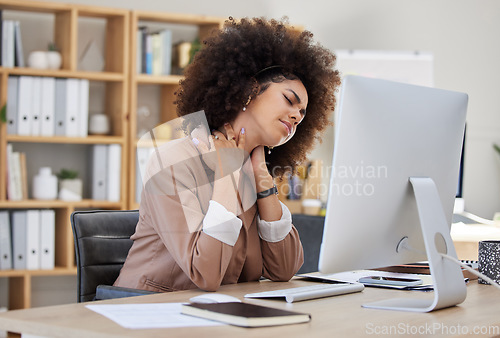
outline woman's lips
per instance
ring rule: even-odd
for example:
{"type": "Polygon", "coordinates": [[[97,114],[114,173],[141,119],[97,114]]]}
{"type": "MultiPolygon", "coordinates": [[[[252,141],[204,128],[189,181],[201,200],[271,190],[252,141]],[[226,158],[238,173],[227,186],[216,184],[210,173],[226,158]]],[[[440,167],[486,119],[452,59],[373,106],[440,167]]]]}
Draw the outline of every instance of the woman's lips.
{"type": "Polygon", "coordinates": [[[280,120],[280,122],[284,125],[287,130],[289,136],[291,134],[292,128],[291,124],[285,121],[280,120]]]}

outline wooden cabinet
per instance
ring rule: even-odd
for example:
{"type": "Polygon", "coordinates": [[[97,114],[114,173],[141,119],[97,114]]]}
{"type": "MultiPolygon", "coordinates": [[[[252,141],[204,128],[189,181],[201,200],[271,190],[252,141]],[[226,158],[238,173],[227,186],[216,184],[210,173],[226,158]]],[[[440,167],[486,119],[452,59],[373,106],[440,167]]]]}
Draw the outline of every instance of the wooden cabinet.
{"type": "Polygon", "coordinates": [[[171,120],[177,117],[176,110],[174,103],[175,98],[174,94],[183,75],[153,75],[138,73],[137,66],[137,52],[140,43],[137,37],[138,27],[145,27],[151,31],[166,29],[172,30],[172,45],[184,40],[190,42],[197,38],[200,42],[213,31],[222,27],[224,19],[220,18],[195,15],[176,14],[141,11],[132,11],[130,17],[130,33],[131,39],[129,97],[130,115],[129,161],[128,166],[130,170],[129,189],[129,209],[135,209],[139,207],[137,181],[141,179],[137,169],[137,141],[140,136],[141,132],[138,128],[138,119],[144,118],[137,113],[143,108],[151,110],[147,113],[155,116],[144,130],[148,130],[160,124],[171,120]],[[141,107],[143,102],[149,102],[149,107],[141,107]],[[145,96],[149,97],[153,98],[144,100],[145,96]]]}
{"type": "MultiPolygon", "coordinates": [[[[102,112],[108,116],[111,126],[111,134],[103,136],[70,137],[60,136],[47,137],[37,136],[22,136],[15,134],[8,134],[6,123],[1,123],[0,131],[0,209],[12,211],[19,209],[54,209],[56,217],[55,270],[0,270],[0,277],[9,279],[9,309],[29,308],[31,304],[31,279],[35,276],[76,275],[73,239],[70,222],[70,214],[77,209],[127,209],[128,155],[128,139],[129,127],[128,106],[130,41],[129,37],[130,11],[117,9],[58,3],[10,0],[0,0],[0,6],[3,18],[16,18],[16,16],[30,15],[36,26],[37,14],[42,22],[48,21],[53,31],[53,41],[58,47],[62,56],[62,65],[60,70],[43,70],[26,67],[0,67],[0,106],[5,106],[8,97],[7,86],[9,76],[27,76],[87,79],[91,85],[97,85],[102,93],[102,112]],[[117,144],[121,146],[121,189],[119,201],[94,200],[85,195],[82,201],[72,202],[57,200],[42,200],[26,199],[18,201],[8,201],[6,184],[7,170],[6,150],[9,143],[14,147],[27,147],[42,144],[47,154],[58,150],[57,146],[74,147],[78,152],[82,147],[90,147],[97,144],[117,144]],[[84,71],[79,68],[78,44],[88,20],[98,20],[102,23],[105,46],[101,53],[105,68],[97,71],[84,71]]],[[[22,35],[37,36],[36,28],[21,26],[22,35]]],[[[26,160],[29,168],[30,160],[29,153],[26,160]]],[[[89,168],[77,168],[86,172],[89,168]]],[[[25,54],[31,50],[25,48],[25,54]]]]}

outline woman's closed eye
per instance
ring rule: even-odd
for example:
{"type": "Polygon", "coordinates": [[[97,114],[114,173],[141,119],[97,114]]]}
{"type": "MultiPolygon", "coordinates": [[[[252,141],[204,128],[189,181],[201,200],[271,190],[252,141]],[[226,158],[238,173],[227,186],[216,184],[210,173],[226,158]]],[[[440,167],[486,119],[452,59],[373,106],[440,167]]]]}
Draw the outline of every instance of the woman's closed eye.
{"type": "MultiPolygon", "coordinates": [[[[297,102],[298,103],[295,103],[291,100],[295,100],[293,98],[291,99],[284,93],[283,92],[283,96],[289,104],[290,106],[294,106],[296,104],[300,104],[301,102],[300,98],[298,96],[293,90],[288,90],[293,93],[297,102]]],[[[301,114],[302,118],[304,118],[306,114],[306,109],[299,109],[299,113],[301,114]]]]}

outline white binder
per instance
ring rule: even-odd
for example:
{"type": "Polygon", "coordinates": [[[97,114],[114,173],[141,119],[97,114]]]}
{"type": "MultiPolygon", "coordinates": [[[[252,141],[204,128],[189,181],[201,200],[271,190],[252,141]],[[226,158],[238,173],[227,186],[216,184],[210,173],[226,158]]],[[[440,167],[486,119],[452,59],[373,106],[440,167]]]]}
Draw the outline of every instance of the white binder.
{"type": "Polygon", "coordinates": [[[116,202],[120,201],[120,196],[121,162],[121,145],[117,144],[111,144],[107,146],[108,148],[108,158],[107,173],[107,200],[109,201],[116,202]]]}
{"type": "Polygon", "coordinates": [[[45,209],[40,211],[40,269],[50,270],[54,269],[55,265],[55,211],[50,209],[45,209]]]}
{"type": "Polygon", "coordinates": [[[107,145],[101,144],[96,144],[92,146],[92,161],[91,159],[92,166],[92,199],[97,200],[107,200],[107,188],[106,184],[107,166],[107,145]]]}
{"type": "Polygon", "coordinates": [[[11,233],[11,229],[9,216],[9,212],[3,209],[0,213],[0,270],[7,270],[12,269],[12,256],[11,233]]]}
{"type": "Polygon", "coordinates": [[[78,127],[79,101],[79,79],[69,78],[66,81],[66,88],[65,121],[66,123],[65,136],[72,137],[79,137],[78,127]]]}
{"type": "Polygon", "coordinates": [[[55,78],[51,77],[42,77],[41,112],[41,130],[40,135],[49,137],[55,134],[54,130],[55,126],[54,118],[55,102],[55,78]]]}
{"type": "Polygon", "coordinates": [[[165,75],[170,75],[171,73],[172,55],[172,30],[168,29],[165,29],[160,32],[160,34],[162,42],[162,51],[163,49],[162,56],[162,64],[163,62],[162,69],[162,74],[165,75]]]}
{"type": "Polygon", "coordinates": [[[32,89],[31,112],[30,119],[31,117],[30,128],[30,135],[35,136],[39,136],[41,131],[41,112],[42,90],[42,77],[32,77],[32,89]]]}
{"type": "Polygon", "coordinates": [[[24,210],[17,210],[12,212],[12,240],[13,262],[13,268],[17,270],[22,270],[26,269],[26,257],[27,245],[26,241],[27,225],[26,220],[27,212],[24,210]]]}
{"type": "Polygon", "coordinates": [[[8,79],[7,92],[8,90],[7,97],[7,104],[6,108],[7,122],[7,134],[17,134],[18,130],[17,126],[18,118],[17,116],[18,112],[18,94],[19,78],[16,76],[9,76],[8,79]]]}
{"type": "Polygon", "coordinates": [[[14,54],[15,42],[14,38],[15,25],[14,21],[10,20],[3,20],[2,23],[2,67],[14,67],[14,54]]]}
{"type": "Polygon", "coordinates": [[[79,102],[78,109],[79,107],[78,116],[78,137],[88,137],[88,129],[89,107],[89,80],[85,79],[79,79],[79,93],[78,104],[79,102]]]}
{"type": "Polygon", "coordinates": [[[18,134],[20,135],[27,136],[31,134],[31,129],[30,122],[31,124],[32,104],[33,82],[33,78],[29,76],[19,76],[18,108],[18,134]]]}
{"type": "Polygon", "coordinates": [[[66,112],[65,114],[66,106],[66,79],[62,78],[55,78],[55,92],[54,127],[54,135],[59,136],[66,136],[66,112]]]}
{"type": "Polygon", "coordinates": [[[15,66],[20,67],[25,67],[24,57],[24,53],[23,48],[21,36],[20,22],[18,21],[14,21],[14,34],[15,56],[15,61],[14,59],[15,66]]]}
{"type": "Polygon", "coordinates": [[[26,211],[26,270],[36,270],[40,268],[40,210],[34,209],[30,209],[26,211]]]}

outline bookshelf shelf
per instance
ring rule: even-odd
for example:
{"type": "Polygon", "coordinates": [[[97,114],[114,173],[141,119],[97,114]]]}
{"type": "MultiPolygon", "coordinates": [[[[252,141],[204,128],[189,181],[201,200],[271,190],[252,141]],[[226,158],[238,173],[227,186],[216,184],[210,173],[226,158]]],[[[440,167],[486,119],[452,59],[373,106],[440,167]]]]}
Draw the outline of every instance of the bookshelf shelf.
{"type": "Polygon", "coordinates": [[[122,202],[113,202],[102,200],[83,199],[80,201],[73,201],[71,202],[59,200],[43,200],[27,199],[29,200],[11,201],[0,201],[0,208],[19,209],[29,208],[38,209],[48,208],[55,209],[68,208],[75,209],[88,208],[111,209],[122,209],[123,207],[122,202]]]}
{"type": "Polygon", "coordinates": [[[116,72],[95,72],[79,71],[57,70],[47,70],[35,69],[27,67],[16,67],[12,68],[0,67],[0,72],[9,75],[18,75],[50,77],[69,78],[73,78],[86,79],[94,81],[121,82],[125,80],[125,74],[116,72]]]}
{"type": "Polygon", "coordinates": [[[138,74],[136,78],[137,85],[138,84],[147,84],[168,85],[172,85],[177,86],[179,82],[183,77],[179,75],[163,75],[165,76],[154,75],[138,74]]]}
{"type": "Polygon", "coordinates": [[[75,7],[69,4],[47,3],[42,3],[34,1],[23,1],[21,2],[17,0],[2,0],[1,4],[2,10],[12,10],[33,12],[44,13],[59,13],[63,11],[70,11],[75,7]]]}
{"type": "Polygon", "coordinates": [[[57,267],[51,270],[0,270],[0,277],[22,277],[31,276],[35,277],[46,276],[56,276],[75,275],[77,271],[76,272],[76,267],[71,268],[57,267]]]}
{"type": "MultiPolygon", "coordinates": [[[[7,278],[9,286],[9,298],[8,305],[10,310],[31,307],[31,278],[39,276],[53,276],[76,275],[75,257],[70,218],[71,212],[81,209],[127,209],[128,155],[128,122],[129,116],[127,95],[129,88],[129,20],[130,10],[64,3],[56,3],[37,1],[0,0],[0,10],[4,20],[23,20],[22,12],[36,14],[29,15],[30,19],[50,26],[48,33],[53,32],[53,39],[62,56],[62,67],[58,70],[35,69],[27,67],[0,67],[0,108],[7,104],[9,76],[74,79],[84,79],[90,82],[90,93],[94,93],[102,105],[88,108],[98,113],[105,113],[109,119],[112,135],[107,136],[91,135],[84,137],[46,136],[23,136],[13,133],[7,134],[7,123],[0,123],[0,211],[12,212],[17,210],[32,209],[53,209],[55,213],[55,247],[54,260],[55,268],[50,270],[0,270],[0,278],[7,278]],[[7,194],[7,144],[12,144],[12,149],[27,149],[35,145],[44,144],[40,156],[51,155],[55,149],[84,149],[83,145],[110,145],[117,144],[121,146],[121,161],[118,166],[121,190],[119,200],[115,202],[104,200],[84,199],[80,201],[47,200],[25,199],[18,201],[9,200],[7,194]],[[92,27],[86,23],[97,21],[93,19],[97,19],[104,27],[100,33],[106,42],[102,52],[104,63],[103,71],[84,71],[79,69],[79,42],[85,42],[85,34],[93,33],[92,27]]],[[[21,22],[21,35],[29,35],[37,33],[31,25],[25,25],[21,22]]],[[[26,151],[26,162],[30,164],[30,153],[26,151]]],[[[25,180],[30,181],[37,169],[33,168],[33,173],[25,180]]],[[[30,48],[23,45],[25,54],[30,52],[30,48]]],[[[85,172],[87,167],[78,167],[78,171],[85,172]]],[[[66,159],[61,159],[63,167],[67,165],[66,159]]],[[[91,96],[89,101],[93,103],[95,98],[91,96]]],[[[82,156],[76,151],[75,157],[82,156]]]]}
{"type": "Polygon", "coordinates": [[[99,136],[77,137],[70,137],[56,136],[52,137],[32,136],[8,135],[7,134],[6,139],[8,142],[27,143],[39,143],[72,144],[121,144],[125,143],[125,138],[117,136],[99,136]]]}

